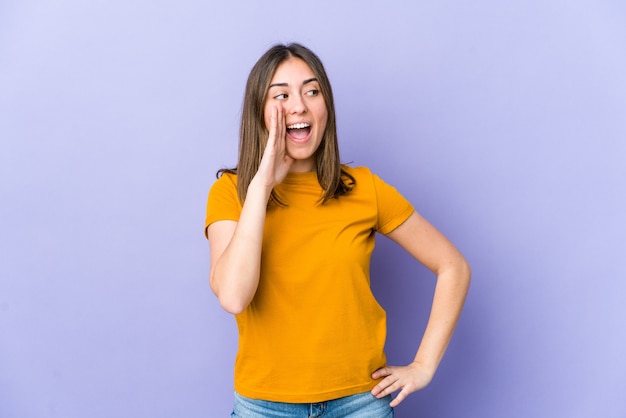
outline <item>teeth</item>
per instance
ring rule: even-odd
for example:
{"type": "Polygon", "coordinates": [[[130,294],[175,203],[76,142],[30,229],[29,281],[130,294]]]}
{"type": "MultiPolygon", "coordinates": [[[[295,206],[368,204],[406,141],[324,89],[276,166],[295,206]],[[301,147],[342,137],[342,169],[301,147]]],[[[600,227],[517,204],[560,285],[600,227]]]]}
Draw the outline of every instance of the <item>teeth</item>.
{"type": "Polygon", "coordinates": [[[289,125],[288,124],[287,129],[301,129],[305,128],[310,127],[310,124],[306,123],[297,123],[295,124],[289,125]]]}

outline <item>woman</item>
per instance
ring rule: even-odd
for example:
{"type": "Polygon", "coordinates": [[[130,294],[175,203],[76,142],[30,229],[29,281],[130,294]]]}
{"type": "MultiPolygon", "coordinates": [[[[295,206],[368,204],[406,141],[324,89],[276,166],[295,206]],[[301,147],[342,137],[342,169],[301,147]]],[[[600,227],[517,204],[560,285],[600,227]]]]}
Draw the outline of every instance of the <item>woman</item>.
{"type": "Polygon", "coordinates": [[[210,244],[210,284],[222,307],[236,316],[239,332],[239,347],[235,367],[235,405],[232,417],[334,417],[393,417],[393,409],[411,393],[429,384],[448,344],[460,314],[469,285],[470,271],[465,259],[449,241],[414,210],[408,201],[365,167],[353,168],[340,164],[332,90],[321,60],[310,50],[298,44],[272,46],[256,63],[248,78],[243,107],[238,165],[235,169],[221,170],[209,194],[205,232],[210,244]],[[383,350],[386,334],[385,313],[373,297],[369,285],[369,265],[376,231],[389,237],[438,276],[430,318],[413,362],[405,366],[387,366],[383,350]]]}

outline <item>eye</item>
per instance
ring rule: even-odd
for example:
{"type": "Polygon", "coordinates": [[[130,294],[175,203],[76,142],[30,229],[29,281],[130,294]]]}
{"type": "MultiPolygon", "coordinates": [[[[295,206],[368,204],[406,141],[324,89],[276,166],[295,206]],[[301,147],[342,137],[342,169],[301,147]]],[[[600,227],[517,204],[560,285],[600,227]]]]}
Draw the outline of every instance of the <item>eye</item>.
{"type": "Polygon", "coordinates": [[[284,100],[288,97],[287,94],[283,93],[279,94],[275,96],[274,95],[274,99],[280,100],[284,100]]]}
{"type": "Polygon", "coordinates": [[[313,89],[306,92],[306,95],[311,96],[315,96],[319,95],[319,90],[317,89],[313,89]]]}

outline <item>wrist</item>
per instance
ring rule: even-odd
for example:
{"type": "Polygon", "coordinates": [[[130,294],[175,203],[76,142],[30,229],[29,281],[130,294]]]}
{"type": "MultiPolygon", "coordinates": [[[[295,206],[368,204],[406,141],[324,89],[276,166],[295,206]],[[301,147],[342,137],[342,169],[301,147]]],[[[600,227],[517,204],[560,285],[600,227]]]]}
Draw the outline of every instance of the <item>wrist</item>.
{"type": "Polygon", "coordinates": [[[411,363],[411,365],[420,369],[424,373],[425,373],[430,376],[430,380],[431,379],[433,378],[435,374],[437,369],[437,365],[416,359],[411,363]]]}
{"type": "Polygon", "coordinates": [[[266,202],[267,201],[273,189],[273,186],[268,184],[261,179],[256,176],[254,176],[248,186],[248,189],[246,195],[247,197],[256,196],[262,196],[266,202]]]}

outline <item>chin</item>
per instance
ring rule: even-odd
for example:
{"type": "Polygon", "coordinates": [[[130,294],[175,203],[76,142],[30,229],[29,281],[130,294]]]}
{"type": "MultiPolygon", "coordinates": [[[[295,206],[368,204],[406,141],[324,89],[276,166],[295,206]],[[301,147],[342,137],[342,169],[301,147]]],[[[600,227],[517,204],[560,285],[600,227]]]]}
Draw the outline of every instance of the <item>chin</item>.
{"type": "Polygon", "coordinates": [[[295,152],[297,153],[288,153],[288,156],[294,160],[293,164],[299,166],[310,165],[310,169],[305,170],[307,171],[311,171],[315,170],[315,166],[316,164],[315,159],[313,154],[309,153],[301,153],[295,152]]]}
{"type": "Polygon", "coordinates": [[[315,154],[315,151],[312,151],[308,149],[299,149],[295,148],[297,149],[287,149],[287,155],[295,160],[307,160],[313,158],[315,154]]]}

